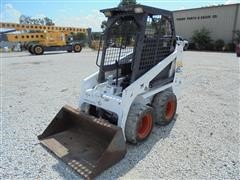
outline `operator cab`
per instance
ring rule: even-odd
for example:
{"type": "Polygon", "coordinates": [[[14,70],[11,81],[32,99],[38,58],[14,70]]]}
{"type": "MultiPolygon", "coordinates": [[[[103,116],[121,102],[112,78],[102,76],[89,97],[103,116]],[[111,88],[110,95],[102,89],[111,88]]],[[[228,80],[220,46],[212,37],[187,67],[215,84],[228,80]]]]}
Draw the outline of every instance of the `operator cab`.
{"type": "MultiPolygon", "coordinates": [[[[97,60],[97,64],[100,69],[98,78],[98,82],[102,83],[109,79],[113,80],[113,85],[120,86],[124,89],[125,88],[173,52],[175,48],[176,40],[175,31],[173,23],[173,17],[172,12],[164,10],[141,5],[132,5],[130,6],[125,6],[116,8],[100,10],[102,11],[108,19],[106,28],[102,37],[101,44],[103,41],[103,48],[101,54],[99,49],[97,60]]],[[[166,81],[173,81],[173,74],[169,78],[169,72],[171,68],[171,63],[166,69],[153,79],[149,85],[151,87],[160,82],[166,81]]]]}

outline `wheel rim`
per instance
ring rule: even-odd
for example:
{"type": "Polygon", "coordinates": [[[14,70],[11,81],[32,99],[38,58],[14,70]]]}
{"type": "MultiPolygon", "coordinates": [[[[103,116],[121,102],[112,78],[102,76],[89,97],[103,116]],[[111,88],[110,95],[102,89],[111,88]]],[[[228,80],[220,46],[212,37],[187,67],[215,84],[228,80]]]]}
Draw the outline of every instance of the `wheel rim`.
{"type": "Polygon", "coordinates": [[[152,128],[152,124],[153,122],[151,114],[149,114],[151,113],[147,114],[143,117],[139,123],[138,130],[138,135],[139,139],[143,139],[147,137],[149,134],[152,128]]]}
{"type": "Polygon", "coordinates": [[[42,48],[40,47],[36,47],[35,50],[36,53],[39,54],[42,52],[42,48]]]}
{"type": "Polygon", "coordinates": [[[80,45],[76,45],[75,47],[75,51],[80,51],[81,48],[80,45]]]}
{"type": "Polygon", "coordinates": [[[175,111],[176,105],[176,101],[174,99],[170,99],[167,103],[165,114],[166,121],[167,120],[171,120],[173,118],[175,111]]]}

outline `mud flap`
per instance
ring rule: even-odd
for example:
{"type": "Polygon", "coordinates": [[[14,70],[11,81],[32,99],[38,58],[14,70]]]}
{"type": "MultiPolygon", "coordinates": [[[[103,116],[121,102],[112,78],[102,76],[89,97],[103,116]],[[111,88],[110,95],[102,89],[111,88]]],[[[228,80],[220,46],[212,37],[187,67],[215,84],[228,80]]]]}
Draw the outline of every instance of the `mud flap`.
{"type": "Polygon", "coordinates": [[[104,120],[86,114],[78,111],[68,106],[64,106],[55,117],[43,133],[44,134],[37,136],[41,144],[46,147],[70,166],[77,172],[84,177],[88,179],[92,179],[106,169],[110,167],[118,162],[125,156],[126,152],[126,145],[124,137],[121,128],[111,124],[104,120]]]}

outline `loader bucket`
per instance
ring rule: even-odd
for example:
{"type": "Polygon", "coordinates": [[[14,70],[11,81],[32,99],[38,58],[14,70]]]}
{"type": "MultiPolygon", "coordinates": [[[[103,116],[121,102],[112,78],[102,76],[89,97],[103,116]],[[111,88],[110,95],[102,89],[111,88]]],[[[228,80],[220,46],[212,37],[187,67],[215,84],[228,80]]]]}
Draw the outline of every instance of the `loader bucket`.
{"type": "Polygon", "coordinates": [[[106,169],[117,163],[119,161],[125,156],[126,152],[126,145],[124,137],[121,128],[111,124],[106,121],[84,113],[78,111],[68,106],[64,106],[55,117],[50,124],[42,134],[38,136],[41,144],[46,147],[67,164],[73,168],[74,170],[87,179],[91,179],[106,169]]]}

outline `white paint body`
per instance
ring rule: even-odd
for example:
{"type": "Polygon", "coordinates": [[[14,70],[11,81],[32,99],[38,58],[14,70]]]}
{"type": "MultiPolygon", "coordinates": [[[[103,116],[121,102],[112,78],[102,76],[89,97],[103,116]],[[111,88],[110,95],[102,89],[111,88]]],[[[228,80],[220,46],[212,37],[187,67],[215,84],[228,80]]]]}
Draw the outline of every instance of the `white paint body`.
{"type": "Polygon", "coordinates": [[[126,120],[128,115],[129,110],[133,102],[138,102],[144,104],[150,104],[154,95],[171,87],[178,98],[180,94],[179,89],[182,82],[181,79],[182,69],[181,56],[183,49],[183,45],[176,46],[176,47],[174,52],[152,68],[122,91],[120,86],[111,85],[111,80],[107,80],[106,82],[102,83],[98,83],[97,79],[98,77],[98,72],[95,73],[84,79],[83,82],[80,94],[80,99],[79,106],[81,110],[87,113],[89,109],[89,105],[93,105],[108,111],[116,113],[118,117],[118,122],[117,126],[121,127],[124,134],[126,120]],[[173,71],[175,71],[175,76],[173,82],[159,87],[149,88],[149,82],[162,71],[169,63],[174,62],[172,66],[173,71]]]}

